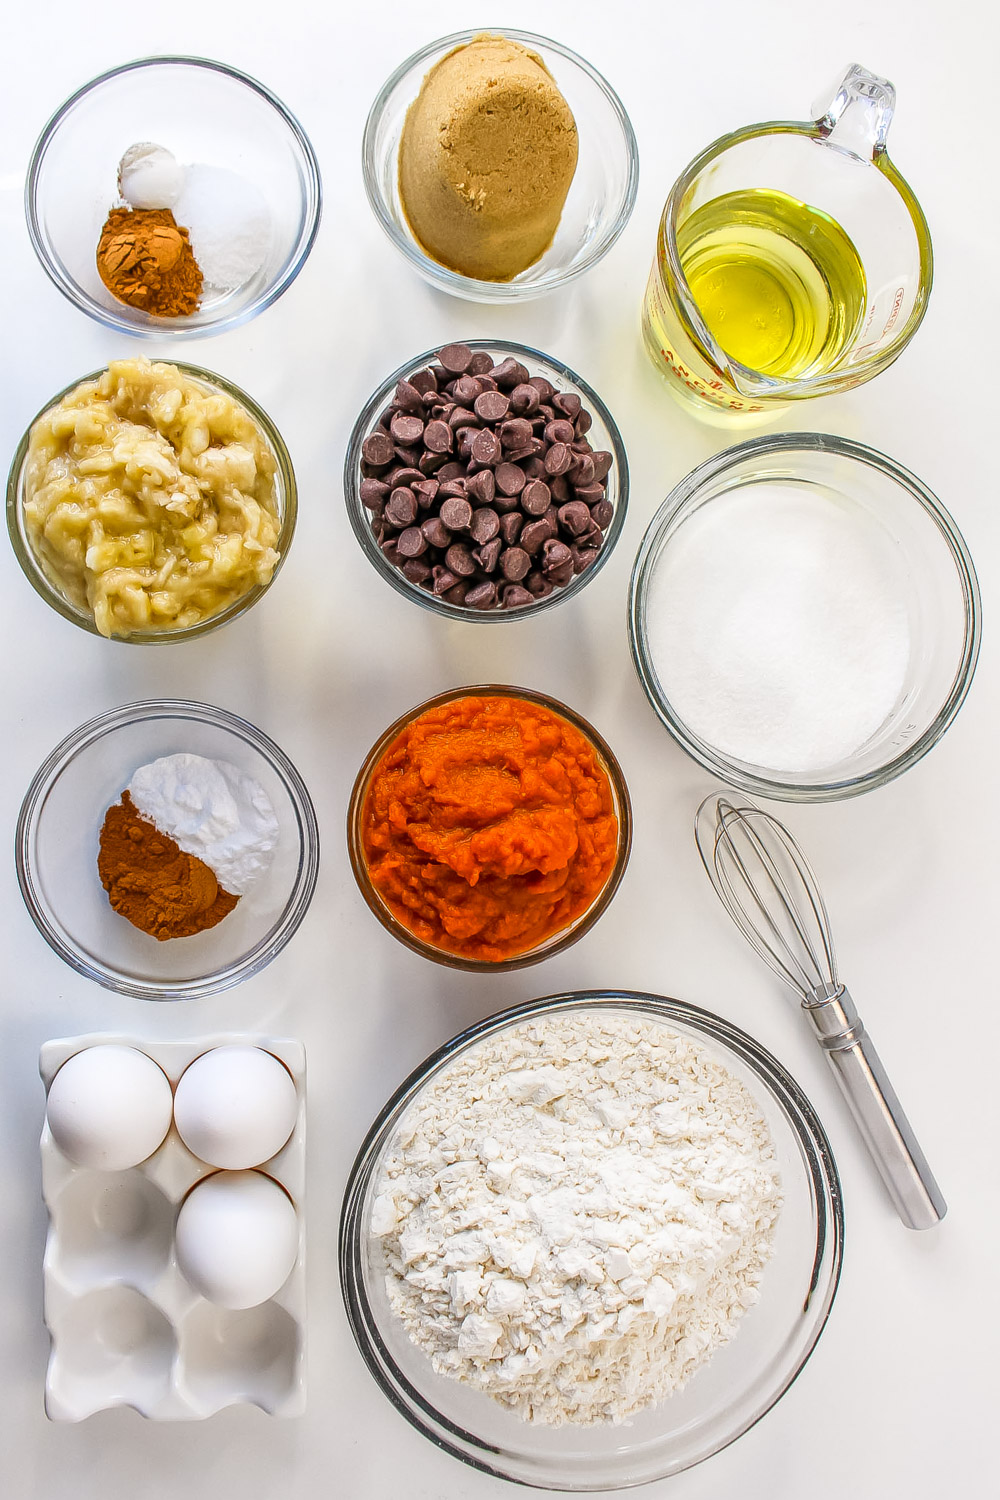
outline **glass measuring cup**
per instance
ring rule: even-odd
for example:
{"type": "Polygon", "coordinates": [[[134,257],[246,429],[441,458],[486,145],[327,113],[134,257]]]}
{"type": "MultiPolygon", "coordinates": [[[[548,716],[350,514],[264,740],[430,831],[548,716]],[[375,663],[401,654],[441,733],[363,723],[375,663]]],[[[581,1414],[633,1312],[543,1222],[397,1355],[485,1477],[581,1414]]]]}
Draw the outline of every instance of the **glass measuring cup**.
{"type": "Polygon", "coordinates": [[[911,339],[925,312],[932,281],[932,253],[929,230],[917,200],[886,154],[886,138],[896,102],[892,84],[853,64],[814,122],[763,122],[720,138],[688,166],[672,187],[661,218],[655,259],[641,315],[645,349],[679,398],[709,422],[759,421],[796,400],[852,388],[888,367],[911,339]]]}

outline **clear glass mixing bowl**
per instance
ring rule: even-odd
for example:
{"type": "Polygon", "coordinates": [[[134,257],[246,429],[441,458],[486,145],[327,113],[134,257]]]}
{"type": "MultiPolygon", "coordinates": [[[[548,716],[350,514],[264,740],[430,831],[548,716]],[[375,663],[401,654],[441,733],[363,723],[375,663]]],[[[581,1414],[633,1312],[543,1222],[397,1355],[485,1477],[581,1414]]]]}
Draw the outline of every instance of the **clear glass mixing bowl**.
{"type": "Polygon", "coordinates": [[[25,185],[25,209],[30,238],[44,270],[61,292],[78,308],[107,327],[139,337],[163,339],[190,338],[217,333],[250,320],[276,300],[297,277],[314,243],[321,215],[321,181],[315,151],[300,124],[282,102],[258,81],[230,66],[198,57],[162,56],[139,59],[106,72],[80,88],[52,116],[34,148],[25,185]],[[245,178],[262,193],[272,218],[271,244],[263,266],[244,286],[206,298],[190,317],[155,318],[114,298],[97,272],[96,251],[107,213],[118,201],[116,173],[125,149],[137,142],[153,142],[168,148],[182,164],[197,164],[230,170],[245,178]]]}
{"type": "Polygon", "coordinates": [[[52,949],[77,972],[116,992],[149,1000],[192,999],[234,986],[265,967],[294,935],[311,902],[319,866],[319,831],[311,799],[299,774],[281,748],[252,724],[218,707],[181,700],[148,700],[114,709],[84,724],[56,746],[37,772],[22,803],[15,838],[16,867],[21,893],[33,921],[52,949]],[[98,838],[107,809],[118,802],[135,769],[157,758],[184,751],[231,763],[263,785],[279,822],[279,837],[270,868],[224,919],[211,929],[191,937],[160,941],[135,927],[112,908],[98,875],[98,838]]]}
{"type": "Polygon", "coordinates": [[[370,1371],[398,1411],[436,1444],[477,1469],[538,1488],[590,1492],[640,1485],[684,1470],[726,1447],[762,1417],[795,1380],[819,1338],[833,1302],[841,1268],[844,1229],[840,1182],[827,1137],[807,1098],[781,1064],[746,1033],[714,1014],[662,996],[604,989],[552,996],[507,1010],[459,1034],[424,1062],[380,1111],[356,1159],[346,1191],[340,1230],[340,1280],[352,1331],[370,1371]],[[484,1394],[435,1372],[427,1355],[414,1345],[386,1299],[379,1241],[370,1230],[374,1184],[402,1117],[430,1082],[483,1039],[527,1022],[544,1025],[546,1018],[571,1011],[639,1014],[701,1044],[748,1088],[771,1132],[781,1173],[783,1200],[771,1259],[764,1270],[758,1302],[741,1320],[733,1340],[716,1351],[681,1390],[623,1425],[551,1426],[530,1423],[484,1394]]]}
{"type": "Polygon", "coordinates": [[[634,132],[621,101],[603,77],[581,57],[556,41],[506,27],[486,29],[488,35],[500,34],[538,54],[554,78],[575,117],[579,141],[578,165],[553,242],[538,261],[507,282],[484,281],[454,272],[430,257],[414,237],[401,206],[398,179],[398,149],[407,110],[418,94],[427,71],[448,54],[485,32],[482,27],[446,36],[420,49],[393,72],[372,105],[363,135],[362,158],[365,187],[372,210],[389,239],[427,282],[453,295],[477,302],[507,303],[541,296],[577,278],[602,259],[618,238],[632,213],[638,188],[638,151],[634,132]]]}
{"type": "Polygon", "coordinates": [[[921,759],[946,731],[969,691],[978,655],[981,630],[979,589],[972,558],[952,518],[926,486],[905,468],[871,448],[829,434],[791,433],[756,438],[714,456],[683,479],[656,512],[640,546],[631,577],[628,622],[632,657],[644,692],[661,721],[684,750],[719,779],[751,794],[795,802],[828,801],[853,796],[887,783],[921,759]],[[659,674],[649,632],[649,591],[657,569],[668,555],[682,556],[689,522],[714,503],[727,500],[761,481],[787,482],[834,506],[854,534],[875,534],[901,588],[909,638],[909,655],[898,697],[878,728],[854,752],[825,766],[792,772],[735,758],[699,736],[672,704],[659,674]]]}

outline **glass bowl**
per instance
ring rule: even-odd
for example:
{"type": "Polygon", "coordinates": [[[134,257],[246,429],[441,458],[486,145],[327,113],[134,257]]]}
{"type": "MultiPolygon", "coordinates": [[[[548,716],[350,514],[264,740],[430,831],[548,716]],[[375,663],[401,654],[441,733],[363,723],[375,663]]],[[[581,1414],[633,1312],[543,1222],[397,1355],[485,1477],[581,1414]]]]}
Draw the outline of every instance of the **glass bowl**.
{"type": "Polygon", "coordinates": [[[453,689],[437,695],[414,707],[391,724],[367,754],[353,786],[347,817],[348,850],[352,869],[362,896],[373,913],[392,936],[418,954],[450,968],[481,973],[506,972],[525,967],[564,951],[587,933],[610,904],[623,877],[631,850],[632,824],[630,797],[621,767],[604,739],[584,718],[554,698],[532,690],[502,685],[479,685],[453,689]],[[618,827],[618,850],[609,876],[589,907],[571,923],[533,948],[503,960],[493,961],[464,957],[424,941],[398,920],[371,882],[364,852],[361,819],[370,779],[383,754],[402,730],[429,710],[465,697],[509,697],[545,708],[568,723],[588,740],[609,781],[618,827]]]}
{"type": "MultiPolygon", "coordinates": [[[[179,360],[168,362],[208,389],[223,392],[243,406],[262,431],[276,462],[275,483],[280,529],[276,545],[280,557],[267,583],[255,586],[224,609],[196,623],[173,630],[135,630],[115,634],[109,639],[130,644],[157,644],[197,638],[243,615],[268,591],[280,571],[294,535],[297,513],[297,485],[288,449],[275,424],[263,409],[235,384],[217,374],[179,360]]],[[[70,622],[105,640],[98,630],[92,612],[67,599],[56,579],[51,578],[33,548],[24,518],[26,467],[31,431],[35,423],[79,385],[105,373],[101,369],[79,377],[52,398],[32,420],[18,444],[8,477],[6,507],[8,532],[17,561],[32,587],[50,607],[70,622]]]]}
{"type": "Polygon", "coordinates": [[[51,948],[77,972],[116,992],[149,1000],[193,999],[234,986],[264,968],[294,935],[310,904],[318,872],[320,836],[312,803],[300,775],[280,748],[252,724],[220,708],[183,700],[159,699],[122,706],[96,717],[65,738],[44,761],[24,797],[17,825],[15,847],[18,882],[29,913],[51,948]],[[118,802],[135,769],[163,755],[188,752],[229,762],[257,780],[267,791],[279,823],[279,839],[270,869],[216,927],[191,937],[161,941],[142,932],[113,910],[97,873],[98,838],[107,808],[118,802]]]}
{"type": "Polygon", "coordinates": [[[615,510],[596,561],[566,585],[532,604],[512,609],[477,609],[450,603],[410,580],[385,557],[373,533],[370,513],[360,499],[362,445],[377,425],[378,417],[391,399],[397,383],[437,360],[438,349],[429,350],[408,361],[387,378],[365,404],[353,428],[345,460],[344,493],[351,526],[367,558],[386,581],[401,595],[442,616],[478,623],[496,623],[529,617],[577,595],[605,564],[624,527],[629,493],[628,461],[621,434],[607,407],[590,385],[564,363],[528,346],[504,340],[474,339],[462,341],[474,352],[486,352],[497,363],[510,356],[527,366],[530,374],[545,376],[560,392],[577,394],[594,421],[586,437],[595,451],[610,451],[615,459],[607,477],[606,498],[615,510]]]}
{"type": "Polygon", "coordinates": [[[626,226],[635,202],[638,183],[638,150],[632,126],[618,97],[599,73],[571,50],[554,41],[503,26],[485,33],[504,36],[541,56],[576,119],[580,147],[577,168],[553,242],[538,261],[507,282],[486,281],[457,274],[430,257],[414,237],[401,206],[398,182],[398,150],[406,112],[418,94],[427,71],[448,54],[483,34],[483,27],[459,32],[426,45],[398,67],[388,79],[371,108],[365,128],[362,147],[363,174],[369,202],[382,228],[411,265],[432,285],[455,296],[478,302],[504,303],[538,297],[576,279],[603,258],[626,226]]]}
{"type": "MultiPolygon", "coordinates": [[[[629,636],[633,660],[642,686],[657,715],[683,749],[717,778],[748,793],[794,802],[823,802],[850,797],[887,783],[920,760],[944,734],[969,690],[977,659],[981,632],[979,587],[970,554],[949,513],[917,477],[875,450],[828,434],[794,433],[755,438],[713,457],[682,480],[655,514],[640,547],[632,573],[629,597],[629,636]],[[681,579],[690,557],[710,557],[711,542],[699,528],[754,520],[752,486],[763,481],[790,488],[828,506],[830,519],[840,528],[838,545],[867,548],[896,619],[906,622],[908,656],[892,679],[900,682],[891,708],[855,749],[824,764],[789,770],[745,760],[700,736],[675,708],[660,676],[650,636],[650,588],[659,568],[670,566],[672,583],[681,579]]],[[[882,610],[883,598],[870,586],[874,572],[864,583],[848,579],[843,591],[845,618],[858,631],[869,630],[874,599],[882,610]]],[[[669,670],[676,670],[681,642],[672,644],[669,670]]],[[[781,660],[785,641],[772,643],[773,661],[781,660]]]]}
{"type": "Polygon", "coordinates": [[[844,1226],[840,1183],[829,1142],[808,1100],[781,1064],[749,1035],[712,1013],[661,996],[601,989],[552,996],[507,1010],[459,1034],[422,1064],[384,1106],[364,1141],[348,1182],[339,1232],[341,1282],[351,1328],[370,1371],[398,1411],[437,1445],[476,1468],[510,1480],[547,1489],[590,1492],[635,1486],[680,1472],[726,1447],[759,1420],[790,1386],[816,1345],[833,1303],[841,1268],[844,1226]],[[747,1087],[771,1131],[781,1176],[783,1200],[772,1256],[764,1270],[758,1302],[741,1320],[733,1340],[716,1351],[681,1390],[623,1425],[553,1426],[529,1423],[479,1391],[435,1372],[428,1358],[411,1340],[387,1301],[380,1244],[370,1232],[373,1188],[403,1116],[429,1083],[482,1040],[524,1023],[543,1026],[547,1018],[573,1011],[638,1014],[702,1045],[747,1087]]]}
{"type": "Polygon", "coordinates": [[[79,89],[50,119],[34,148],[26,179],[25,208],[30,239],[47,275],[75,306],[109,328],[141,337],[163,339],[196,337],[220,332],[251,319],[277,299],[295,279],[312,248],[321,214],[321,181],[315,153],[299,122],[266,87],[232,67],[197,57],[165,56],[140,59],[110,70],[79,89]],[[235,290],[213,296],[188,317],[158,319],[118,301],[105,287],[96,268],[96,249],[108,211],[118,204],[117,168],[124,151],[133,143],[150,141],[168,148],[182,164],[214,166],[236,172],[257,186],[271,211],[272,239],[266,262],[250,281],[235,290]]]}

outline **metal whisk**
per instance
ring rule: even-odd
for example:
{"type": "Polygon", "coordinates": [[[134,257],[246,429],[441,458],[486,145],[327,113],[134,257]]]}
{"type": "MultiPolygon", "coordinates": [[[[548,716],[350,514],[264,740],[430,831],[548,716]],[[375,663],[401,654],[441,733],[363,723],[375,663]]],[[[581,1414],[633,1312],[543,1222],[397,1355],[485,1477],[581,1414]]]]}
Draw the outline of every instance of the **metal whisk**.
{"type": "Polygon", "coordinates": [[[700,855],[717,894],[746,940],[775,973],[798,994],[902,1222],[912,1229],[930,1228],[946,1214],[946,1204],[848,992],[838,976],[829,919],[815,875],[797,843],[782,823],[747,799],[736,800],[715,793],[703,801],[696,814],[695,832],[700,855]]]}

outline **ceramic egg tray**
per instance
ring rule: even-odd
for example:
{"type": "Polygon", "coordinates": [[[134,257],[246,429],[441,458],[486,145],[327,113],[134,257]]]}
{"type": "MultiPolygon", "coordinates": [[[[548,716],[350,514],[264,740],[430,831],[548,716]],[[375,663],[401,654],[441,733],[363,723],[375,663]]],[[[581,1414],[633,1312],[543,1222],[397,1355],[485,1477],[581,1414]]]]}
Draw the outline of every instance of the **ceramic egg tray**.
{"type": "Polygon", "coordinates": [[[303,1044],[293,1040],[229,1034],[166,1042],[102,1033],[45,1042],[38,1065],[46,1090],[62,1063],[86,1046],[113,1043],[134,1047],[152,1057],[174,1086],[189,1063],[211,1048],[231,1044],[257,1045],[280,1058],[294,1078],[298,1099],[297,1122],[288,1143],[261,1168],[284,1187],[297,1207],[300,1252],[287,1282],[271,1300],[250,1309],[233,1312],[210,1303],[187,1283],[177,1265],[173,1233],[177,1212],[190,1187],[216,1170],[189,1153],[173,1125],[159,1149],[140,1165],[123,1172],[104,1172],[74,1166],[55,1145],[46,1121],[41,1138],[42,1191],[50,1219],[44,1258],[44,1317],[52,1339],[45,1386],[45,1410],[52,1420],[78,1421],[101,1409],[125,1404],[154,1420],[199,1420],[235,1403],[250,1403],[273,1415],[294,1416],[304,1410],[305,1302],[304,1247],[305,1060],[303,1044]]]}

